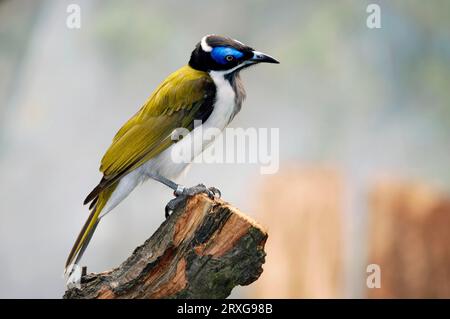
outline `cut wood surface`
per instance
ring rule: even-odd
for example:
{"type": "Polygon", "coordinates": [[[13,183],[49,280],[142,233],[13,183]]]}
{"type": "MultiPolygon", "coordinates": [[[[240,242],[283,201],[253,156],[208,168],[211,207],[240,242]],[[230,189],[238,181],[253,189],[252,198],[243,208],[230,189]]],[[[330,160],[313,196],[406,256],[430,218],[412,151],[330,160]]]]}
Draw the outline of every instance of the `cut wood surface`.
{"type": "Polygon", "coordinates": [[[260,276],[265,258],[264,246],[267,238],[267,233],[259,224],[221,200],[212,200],[204,195],[197,195],[183,202],[146,242],[135,250],[129,258],[118,267],[109,271],[83,275],[80,288],[72,287],[66,291],[64,298],[103,298],[107,299],[122,298],[130,299],[141,298],[226,298],[236,285],[247,285],[255,281],[260,276]]]}

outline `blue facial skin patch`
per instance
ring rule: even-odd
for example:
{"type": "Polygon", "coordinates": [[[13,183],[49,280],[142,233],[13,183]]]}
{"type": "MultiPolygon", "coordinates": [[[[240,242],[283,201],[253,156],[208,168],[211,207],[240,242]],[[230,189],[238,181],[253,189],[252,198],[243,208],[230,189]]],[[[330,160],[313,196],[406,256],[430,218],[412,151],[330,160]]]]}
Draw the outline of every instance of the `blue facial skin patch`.
{"type": "Polygon", "coordinates": [[[226,56],[230,55],[234,57],[234,59],[238,59],[242,57],[244,54],[238,50],[230,47],[226,47],[220,46],[218,47],[214,47],[211,53],[212,58],[218,63],[223,65],[228,63],[229,61],[226,60],[226,56]]]}

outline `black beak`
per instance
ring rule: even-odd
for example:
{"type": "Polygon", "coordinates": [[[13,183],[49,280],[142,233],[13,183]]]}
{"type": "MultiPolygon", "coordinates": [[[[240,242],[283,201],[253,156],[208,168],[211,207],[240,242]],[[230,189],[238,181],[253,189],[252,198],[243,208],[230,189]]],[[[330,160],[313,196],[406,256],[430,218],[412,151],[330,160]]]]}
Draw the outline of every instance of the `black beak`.
{"type": "Polygon", "coordinates": [[[273,63],[278,64],[281,63],[269,55],[263,53],[258,51],[253,51],[253,57],[249,59],[251,61],[255,63],[273,63]]]}

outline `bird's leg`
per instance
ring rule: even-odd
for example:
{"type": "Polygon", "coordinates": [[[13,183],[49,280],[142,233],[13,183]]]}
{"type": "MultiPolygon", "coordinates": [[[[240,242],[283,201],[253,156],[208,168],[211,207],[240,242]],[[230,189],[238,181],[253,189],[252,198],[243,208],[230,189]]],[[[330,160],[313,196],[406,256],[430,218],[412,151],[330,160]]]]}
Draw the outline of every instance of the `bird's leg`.
{"type": "Polygon", "coordinates": [[[166,218],[169,217],[170,213],[176,209],[178,205],[186,199],[186,197],[190,197],[200,193],[204,193],[208,195],[212,200],[216,197],[220,198],[221,194],[220,190],[215,187],[207,187],[203,184],[199,184],[195,186],[191,187],[186,187],[176,183],[165,177],[154,173],[150,177],[155,180],[165,185],[174,190],[175,198],[168,202],[165,208],[165,214],[166,218]]]}

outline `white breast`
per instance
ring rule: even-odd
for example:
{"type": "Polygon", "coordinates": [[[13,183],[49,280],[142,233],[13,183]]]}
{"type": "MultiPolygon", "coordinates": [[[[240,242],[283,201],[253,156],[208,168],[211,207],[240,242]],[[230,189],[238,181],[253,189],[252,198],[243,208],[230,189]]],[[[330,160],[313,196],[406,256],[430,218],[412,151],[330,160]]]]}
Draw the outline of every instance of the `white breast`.
{"type": "Polygon", "coordinates": [[[222,130],[227,126],[235,110],[235,93],[229,81],[224,78],[225,73],[218,71],[211,71],[210,75],[214,82],[216,86],[216,96],[213,113],[208,117],[207,121],[204,123],[205,127],[213,127],[218,128],[222,130]]]}
{"type": "Polygon", "coordinates": [[[190,134],[192,138],[184,138],[167,149],[150,161],[143,165],[142,169],[147,173],[155,172],[168,178],[175,178],[182,173],[189,163],[174,163],[171,157],[173,153],[178,154],[182,154],[187,150],[191,156],[191,161],[205,150],[211,143],[214,138],[218,136],[229,123],[235,111],[236,106],[235,97],[235,93],[229,81],[224,78],[224,72],[211,71],[210,75],[214,82],[216,87],[216,95],[213,110],[207,120],[202,124],[201,129],[204,134],[197,134],[200,127],[195,128],[190,134]],[[205,131],[211,128],[215,129],[208,131],[215,134],[208,134],[208,138],[204,139],[205,131]],[[194,143],[194,149],[192,146],[194,143]]]}

